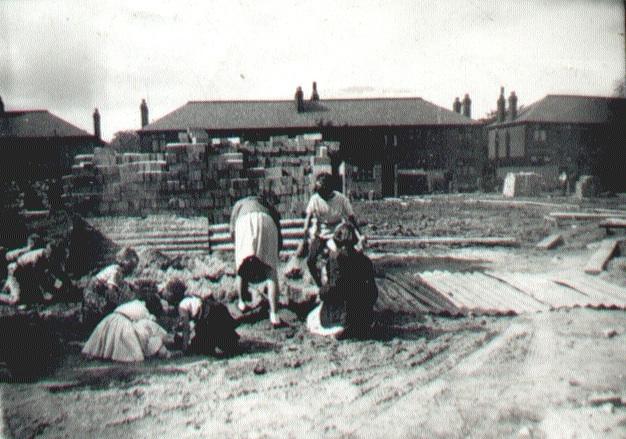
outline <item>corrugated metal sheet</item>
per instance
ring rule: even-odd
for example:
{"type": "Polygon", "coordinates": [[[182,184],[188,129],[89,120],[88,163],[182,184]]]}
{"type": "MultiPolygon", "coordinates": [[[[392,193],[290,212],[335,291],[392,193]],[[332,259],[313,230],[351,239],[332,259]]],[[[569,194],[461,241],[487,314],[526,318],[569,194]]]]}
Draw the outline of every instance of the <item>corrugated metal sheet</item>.
{"type": "Polygon", "coordinates": [[[594,307],[626,309],[626,289],[581,272],[570,272],[559,274],[516,273],[506,272],[461,272],[434,271],[421,273],[419,277],[425,286],[449,300],[461,311],[466,312],[498,314],[535,312],[564,307],[594,307]]]}

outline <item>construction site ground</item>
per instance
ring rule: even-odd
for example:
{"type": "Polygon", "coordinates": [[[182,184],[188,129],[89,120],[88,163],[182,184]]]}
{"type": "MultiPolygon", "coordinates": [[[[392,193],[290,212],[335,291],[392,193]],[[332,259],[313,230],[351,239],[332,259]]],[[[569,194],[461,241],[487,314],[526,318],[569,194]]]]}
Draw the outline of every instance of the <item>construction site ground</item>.
{"type": "MultiPolygon", "coordinates": [[[[0,406],[4,417],[0,437],[256,437],[292,437],[555,438],[626,437],[626,314],[620,306],[598,309],[571,307],[517,314],[474,311],[455,315],[440,315],[410,309],[411,300],[389,298],[384,278],[426,272],[492,271],[535,274],[581,272],[606,235],[596,221],[565,221],[556,226],[544,216],[566,211],[608,212],[625,207],[624,197],[581,202],[567,198],[503,199],[497,196],[469,195],[425,197],[354,203],[358,218],[367,221],[366,234],[392,236],[515,237],[519,244],[513,247],[383,246],[367,250],[375,263],[381,294],[373,336],[366,340],[336,340],[309,335],[298,309],[284,307],[279,314],[290,326],[273,330],[264,315],[240,323],[241,353],[231,358],[181,357],[128,365],[83,360],[79,355],[82,339],[68,336],[64,361],[52,375],[34,383],[12,384],[1,369],[0,406]],[[539,250],[534,245],[546,236],[559,232],[565,242],[553,250],[539,250]]],[[[195,288],[210,288],[226,300],[234,299],[232,272],[220,267],[223,276],[194,276],[195,288]]],[[[626,258],[617,253],[597,277],[618,287],[626,287],[626,258]]],[[[305,280],[282,279],[283,290],[310,290],[305,280]]],[[[224,267],[232,266],[232,254],[213,257],[224,267]]],[[[142,276],[159,270],[144,265],[142,276]]],[[[617,231],[613,237],[626,237],[623,231],[617,231]]]]}

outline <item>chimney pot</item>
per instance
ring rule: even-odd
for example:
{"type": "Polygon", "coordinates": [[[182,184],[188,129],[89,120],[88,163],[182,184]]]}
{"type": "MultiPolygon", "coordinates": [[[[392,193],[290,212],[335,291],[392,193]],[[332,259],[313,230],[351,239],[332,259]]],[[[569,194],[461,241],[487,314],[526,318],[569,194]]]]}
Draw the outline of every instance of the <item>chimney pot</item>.
{"type": "Polygon", "coordinates": [[[463,115],[469,118],[471,118],[471,100],[469,96],[469,94],[465,94],[464,98],[462,102],[462,109],[463,115]]]}
{"type": "Polygon", "coordinates": [[[320,98],[317,89],[317,83],[314,81],[312,84],[312,92],[310,100],[313,101],[319,101],[320,98]]]}
{"type": "Polygon", "coordinates": [[[515,91],[512,91],[508,99],[509,105],[509,114],[510,120],[512,120],[516,119],[517,115],[517,97],[515,93],[515,91]]]}
{"type": "Polygon", "coordinates": [[[99,141],[101,138],[101,119],[100,114],[97,107],[94,111],[93,113],[94,131],[94,135],[99,141]]]}
{"type": "Polygon", "coordinates": [[[142,99],[140,107],[141,117],[141,126],[142,128],[149,124],[149,113],[147,104],[145,100],[146,99],[142,99]]]}
{"type": "Polygon", "coordinates": [[[453,111],[460,114],[461,113],[462,105],[460,100],[459,97],[456,97],[453,103],[453,111]]]}
{"type": "Polygon", "coordinates": [[[500,95],[497,101],[497,122],[501,123],[505,121],[505,116],[506,112],[505,108],[504,87],[500,87],[500,95]]]}
{"type": "Polygon", "coordinates": [[[295,95],[296,108],[297,112],[301,112],[304,111],[304,101],[302,87],[298,85],[295,95]]]}

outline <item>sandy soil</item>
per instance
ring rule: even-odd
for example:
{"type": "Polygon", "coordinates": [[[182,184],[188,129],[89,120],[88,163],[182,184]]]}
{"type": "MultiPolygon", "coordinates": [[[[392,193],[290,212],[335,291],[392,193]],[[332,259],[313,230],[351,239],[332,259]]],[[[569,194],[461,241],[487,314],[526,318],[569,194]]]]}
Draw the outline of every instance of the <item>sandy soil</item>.
{"type": "MultiPolygon", "coordinates": [[[[626,314],[622,311],[575,309],[507,317],[472,316],[449,318],[406,312],[379,312],[376,336],[365,341],[338,341],[309,335],[297,315],[284,308],[280,315],[291,326],[273,331],[266,319],[241,324],[238,330],[242,336],[242,353],[231,358],[182,357],[165,361],[155,360],[132,366],[83,361],[78,354],[81,343],[69,343],[63,365],[51,376],[33,384],[0,384],[0,409],[4,413],[0,437],[256,437],[402,437],[447,438],[482,437],[553,438],[626,437],[626,314]]],[[[464,264],[531,273],[582,267],[604,233],[594,225],[566,225],[560,230],[566,238],[565,246],[550,252],[535,250],[532,244],[550,232],[542,217],[555,207],[492,208],[446,199],[397,202],[408,204],[395,215],[379,217],[373,204],[357,205],[359,215],[371,214],[370,228],[388,233],[402,225],[402,232],[431,235],[443,225],[435,220],[439,214],[452,227],[468,236],[506,235],[519,237],[523,244],[517,248],[421,248],[395,254],[397,270],[418,271],[436,266],[460,267],[464,264]]],[[[626,258],[616,257],[601,277],[626,286],[626,258]]],[[[379,254],[372,257],[379,262],[390,258],[379,254]]]]}

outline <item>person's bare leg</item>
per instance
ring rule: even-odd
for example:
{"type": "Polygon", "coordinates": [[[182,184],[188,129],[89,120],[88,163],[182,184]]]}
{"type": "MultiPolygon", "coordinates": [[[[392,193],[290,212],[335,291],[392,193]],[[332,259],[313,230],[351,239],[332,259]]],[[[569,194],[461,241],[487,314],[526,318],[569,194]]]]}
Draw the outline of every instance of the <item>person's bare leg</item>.
{"type": "Polygon", "coordinates": [[[272,269],[267,285],[268,291],[268,300],[270,309],[269,313],[270,321],[274,326],[281,324],[281,321],[277,314],[277,300],[279,292],[279,284],[277,271],[276,269],[272,269]]]}
{"type": "Polygon", "coordinates": [[[248,281],[242,278],[241,276],[237,275],[238,298],[238,307],[241,312],[244,312],[248,310],[248,306],[244,300],[244,292],[247,292],[249,287],[248,281]]]}

